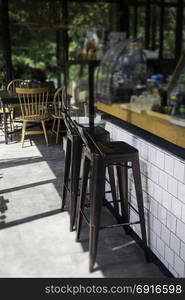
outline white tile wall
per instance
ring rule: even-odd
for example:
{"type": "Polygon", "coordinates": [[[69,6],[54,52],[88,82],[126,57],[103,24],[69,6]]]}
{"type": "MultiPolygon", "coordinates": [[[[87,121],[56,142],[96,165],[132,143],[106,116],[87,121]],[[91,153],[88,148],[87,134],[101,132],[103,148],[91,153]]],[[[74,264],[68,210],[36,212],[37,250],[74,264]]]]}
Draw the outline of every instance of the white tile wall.
{"type": "Polygon", "coordinates": [[[174,169],[174,160],[171,156],[167,155],[165,155],[165,168],[164,168],[167,173],[173,175],[174,169]]]}
{"type": "Polygon", "coordinates": [[[157,243],[156,247],[161,256],[164,258],[165,244],[164,243],[161,239],[157,237],[157,243]]]}
{"type": "Polygon", "coordinates": [[[184,277],[184,274],[185,264],[182,259],[180,259],[176,254],[175,257],[174,267],[178,274],[178,277],[184,277]]]}
{"type": "Polygon", "coordinates": [[[177,180],[170,176],[169,175],[168,182],[168,188],[169,194],[170,192],[173,196],[177,197],[177,180]]]}
{"type": "Polygon", "coordinates": [[[168,247],[169,247],[170,243],[170,231],[166,226],[162,224],[161,231],[161,239],[165,242],[168,247]]]}
{"type": "Polygon", "coordinates": [[[181,200],[185,205],[185,184],[183,184],[179,182],[178,183],[178,199],[181,200]]]}
{"type": "Polygon", "coordinates": [[[143,197],[144,207],[147,209],[149,209],[150,203],[150,197],[144,190],[143,192],[143,197]]]}
{"type": "Polygon", "coordinates": [[[170,193],[163,189],[162,192],[161,198],[158,198],[158,201],[162,201],[162,205],[168,210],[171,211],[171,205],[172,207],[171,201],[172,203],[172,197],[170,193]]]}
{"type": "Polygon", "coordinates": [[[170,247],[178,256],[180,252],[180,240],[174,235],[176,234],[171,233],[170,242],[170,247]]]}
{"type": "Polygon", "coordinates": [[[178,235],[180,239],[184,242],[185,242],[185,224],[181,221],[177,219],[177,237],[178,235]]]}
{"type": "MultiPolygon", "coordinates": [[[[184,269],[185,261],[185,161],[180,160],[176,157],[144,140],[129,133],[125,130],[107,121],[106,125],[106,129],[110,132],[112,140],[121,140],[130,144],[139,150],[140,161],[140,165],[142,176],[143,194],[145,210],[148,241],[149,246],[154,253],[175,277],[185,277],[184,269]]],[[[129,175],[129,182],[130,192],[129,196],[132,202],[136,205],[135,192],[132,176],[129,175]]],[[[138,225],[132,227],[140,237],[140,226],[138,225]]],[[[132,210],[131,215],[132,220],[136,220],[137,216],[132,210]]]]}
{"type": "Polygon", "coordinates": [[[159,168],[151,164],[150,169],[150,176],[149,176],[151,180],[158,184],[159,178],[159,168]]]}
{"type": "Polygon", "coordinates": [[[153,184],[154,188],[154,192],[153,195],[154,199],[160,203],[160,199],[162,199],[162,193],[163,191],[161,187],[157,184],[153,184]]]}
{"type": "Polygon", "coordinates": [[[173,251],[168,247],[165,245],[165,258],[168,263],[172,266],[174,265],[174,259],[175,255],[173,251]]]}
{"type": "Polygon", "coordinates": [[[157,201],[156,201],[152,198],[150,198],[149,205],[149,210],[152,215],[157,216],[158,212],[158,205],[157,201]]]}
{"type": "Polygon", "coordinates": [[[167,222],[167,212],[166,208],[165,208],[162,206],[158,204],[158,218],[162,224],[163,223],[165,226],[167,222]]]}
{"type": "Polygon", "coordinates": [[[163,152],[157,150],[156,159],[156,164],[158,168],[163,169],[164,169],[164,165],[165,161],[164,159],[165,157],[163,152]]]}
{"type": "Polygon", "coordinates": [[[167,190],[168,186],[168,177],[166,173],[164,171],[160,170],[159,171],[159,184],[163,189],[167,190]]]}
{"type": "Polygon", "coordinates": [[[154,164],[156,163],[156,148],[155,148],[152,146],[147,147],[149,148],[148,155],[149,161],[154,164]]]}
{"type": "Polygon", "coordinates": [[[176,231],[176,226],[177,220],[175,216],[169,212],[167,212],[167,226],[171,231],[175,233],[176,231]]]}
{"type": "Polygon", "coordinates": [[[181,242],[180,251],[180,256],[183,261],[185,261],[185,243],[181,242]]]}
{"type": "Polygon", "coordinates": [[[147,187],[146,191],[152,198],[154,195],[154,184],[152,180],[148,179],[147,182],[147,187]]]}
{"type": "Polygon", "coordinates": [[[155,233],[151,230],[150,229],[149,238],[149,246],[152,248],[156,248],[156,244],[157,238],[156,233],[155,233]]]}
{"type": "Polygon", "coordinates": [[[140,159],[140,166],[141,172],[147,179],[149,176],[149,172],[147,162],[144,160],[141,161],[140,159]]]}
{"type": "Polygon", "coordinates": [[[182,205],[183,205],[181,201],[180,201],[174,197],[172,195],[171,204],[171,212],[179,219],[181,218],[182,210],[182,205]]]}
{"type": "Polygon", "coordinates": [[[159,236],[161,235],[161,228],[162,224],[161,223],[158,219],[154,217],[153,225],[153,229],[155,233],[159,236]]]}
{"type": "Polygon", "coordinates": [[[148,145],[144,142],[141,140],[140,146],[141,148],[140,153],[140,155],[144,160],[148,160],[148,145]]]}
{"type": "Polygon", "coordinates": [[[185,220],[185,204],[182,203],[182,207],[181,216],[181,220],[185,220]]]}
{"type": "Polygon", "coordinates": [[[174,177],[178,180],[182,182],[184,182],[185,168],[183,163],[177,160],[175,160],[174,163],[174,177]]]}
{"type": "Polygon", "coordinates": [[[151,232],[152,231],[153,231],[154,217],[153,218],[152,214],[149,213],[148,216],[148,223],[147,224],[151,232]]]}

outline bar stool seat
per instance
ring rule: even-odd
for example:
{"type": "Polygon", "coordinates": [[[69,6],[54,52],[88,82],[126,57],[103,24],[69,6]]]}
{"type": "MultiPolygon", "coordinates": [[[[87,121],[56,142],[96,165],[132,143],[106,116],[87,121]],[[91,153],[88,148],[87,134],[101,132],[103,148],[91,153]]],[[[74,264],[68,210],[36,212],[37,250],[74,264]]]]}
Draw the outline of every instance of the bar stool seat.
{"type": "MultiPolygon", "coordinates": [[[[122,141],[110,142],[96,142],[91,135],[80,126],[77,127],[85,145],[83,153],[83,172],[79,206],[77,224],[77,236],[76,240],[79,241],[81,231],[82,219],[84,217],[89,226],[89,269],[92,273],[96,258],[99,232],[99,229],[104,228],[106,226],[100,227],[101,211],[105,197],[105,186],[106,168],[112,165],[116,166],[117,171],[119,192],[120,199],[116,199],[120,202],[121,209],[122,221],[119,225],[124,227],[129,234],[130,225],[136,224],[140,224],[143,244],[147,260],[149,259],[146,234],[143,200],[140,171],[138,151],[137,149],[122,141]],[[128,168],[132,168],[135,186],[138,209],[137,213],[139,217],[138,221],[134,222],[129,222],[129,205],[132,206],[128,202],[128,168]],[[85,213],[85,205],[88,176],[90,170],[91,170],[90,189],[90,219],[89,221],[85,213]]],[[[118,205],[113,205],[118,210],[118,205]]]]}
{"type": "Polygon", "coordinates": [[[128,144],[124,142],[108,142],[110,143],[97,142],[97,144],[101,149],[102,153],[105,155],[112,155],[110,156],[116,155],[116,159],[120,153],[121,157],[122,156],[125,154],[128,155],[128,153],[137,153],[138,151],[138,150],[128,144]]]}

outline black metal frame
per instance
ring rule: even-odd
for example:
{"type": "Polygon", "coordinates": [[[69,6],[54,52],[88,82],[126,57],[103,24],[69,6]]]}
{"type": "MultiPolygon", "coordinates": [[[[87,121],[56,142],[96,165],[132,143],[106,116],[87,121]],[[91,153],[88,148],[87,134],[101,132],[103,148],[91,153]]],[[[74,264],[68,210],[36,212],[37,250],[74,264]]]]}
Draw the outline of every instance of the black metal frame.
{"type": "MultiPolygon", "coordinates": [[[[77,199],[78,195],[78,191],[80,176],[81,159],[82,155],[83,144],[83,140],[80,135],[78,128],[79,128],[77,123],[73,121],[67,111],[62,113],[67,130],[66,149],[65,165],[63,190],[61,211],[63,211],[66,205],[67,193],[70,192],[69,203],[70,225],[70,232],[74,229],[76,221],[77,199]]],[[[97,130],[93,130],[96,138],[105,140],[109,138],[109,134],[104,128],[96,127],[97,130]]],[[[87,132],[91,128],[85,127],[87,132]]]]}
{"type": "Polygon", "coordinates": [[[69,60],[65,63],[67,71],[66,72],[66,79],[65,77],[66,87],[68,83],[68,79],[69,67],[72,65],[78,65],[82,64],[84,65],[88,65],[88,77],[89,95],[88,107],[89,115],[89,127],[92,128],[94,127],[94,118],[95,114],[94,103],[94,72],[96,67],[99,66],[100,62],[99,60],[69,60]]]}
{"type": "MultiPolygon", "coordinates": [[[[149,250],[147,244],[146,230],[145,225],[143,200],[138,151],[133,147],[123,142],[97,142],[94,138],[85,128],[78,126],[80,134],[85,144],[83,155],[83,169],[82,182],[80,196],[80,201],[78,210],[77,229],[77,236],[76,240],[79,242],[82,222],[82,217],[84,217],[89,227],[89,269],[92,273],[96,257],[98,241],[99,229],[103,229],[118,226],[124,226],[126,233],[129,233],[130,225],[136,224],[140,224],[146,259],[150,261],[149,250]],[[100,226],[101,210],[105,193],[106,168],[111,171],[110,176],[110,181],[114,182],[114,175],[113,166],[116,166],[117,172],[120,197],[119,201],[121,205],[122,219],[117,225],[100,226]],[[134,222],[129,221],[128,185],[128,176],[127,169],[131,167],[127,165],[130,161],[133,172],[138,210],[135,210],[139,216],[139,220],[134,222]],[[84,211],[89,170],[91,169],[90,190],[90,223],[84,211]]],[[[114,209],[118,210],[116,195],[115,194],[114,209]]]]}

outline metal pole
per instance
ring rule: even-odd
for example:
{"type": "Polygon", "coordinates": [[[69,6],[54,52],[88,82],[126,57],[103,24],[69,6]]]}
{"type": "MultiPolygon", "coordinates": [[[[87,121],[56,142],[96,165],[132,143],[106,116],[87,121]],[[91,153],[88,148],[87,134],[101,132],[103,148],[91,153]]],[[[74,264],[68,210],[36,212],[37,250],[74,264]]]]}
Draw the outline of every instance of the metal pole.
{"type": "Polygon", "coordinates": [[[1,0],[1,12],[2,28],[1,32],[2,36],[2,44],[4,61],[5,73],[5,80],[6,84],[12,80],[13,78],[12,72],[13,74],[11,55],[11,45],[10,30],[9,21],[8,4],[8,0],[1,0]]]}

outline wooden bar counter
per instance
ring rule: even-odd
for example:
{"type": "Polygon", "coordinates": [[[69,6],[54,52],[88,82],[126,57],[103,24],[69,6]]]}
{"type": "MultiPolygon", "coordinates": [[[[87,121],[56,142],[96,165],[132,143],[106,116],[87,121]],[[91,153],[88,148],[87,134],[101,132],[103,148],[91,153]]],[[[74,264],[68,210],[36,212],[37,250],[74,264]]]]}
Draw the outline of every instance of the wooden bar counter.
{"type": "Polygon", "coordinates": [[[168,141],[178,146],[185,148],[185,127],[179,126],[171,123],[170,121],[172,120],[171,116],[156,112],[149,110],[143,110],[136,108],[131,104],[106,104],[101,102],[97,102],[96,105],[97,109],[110,115],[114,116],[131,124],[139,127],[147,131],[168,141]]]}

